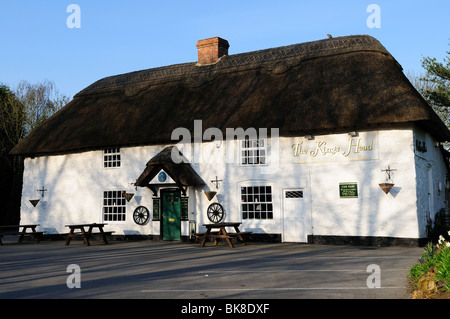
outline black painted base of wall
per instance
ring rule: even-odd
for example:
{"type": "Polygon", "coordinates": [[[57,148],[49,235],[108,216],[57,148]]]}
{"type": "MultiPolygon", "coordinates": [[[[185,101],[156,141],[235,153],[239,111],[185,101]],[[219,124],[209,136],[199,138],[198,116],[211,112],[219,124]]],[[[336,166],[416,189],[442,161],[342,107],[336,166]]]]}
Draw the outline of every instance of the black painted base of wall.
{"type": "Polygon", "coordinates": [[[308,243],[312,244],[333,245],[341,245],[364,246],[375,246],[382,247],[393,246],[416,247],[420,247],[424,246],[428,242],[428,238],[407,238],[385,237],[363,236],[340,236],[318,235],[308,235],[308,243]]]}
{"type": "MultiPolygon", "coordinates": [[[[381,247],[393,246],[416,247],[421,247],[426,245],[430,241],[426,238],[406,238],[384,237],[362,236],[341,236],[319,235],[308,235],[308,242],[303,244],[332,245],[368,246],[381,247]]],[[[255,233],[246,236],[246,241],[249,242],[272,243],[282,243],[282,234],[273,234],[255,233]]],[[[113,241],[142,240],[163,241],[160,235],[111,235],[107,238],[113,241]]],[[[54,235],[44,235],[40,240],[65,240],[65,236],[61,234],[54,235]]],[[[182,236],[180,242],[186,242],[199,243],[199,240],[193,239],[188,236],[182,236]]]]}

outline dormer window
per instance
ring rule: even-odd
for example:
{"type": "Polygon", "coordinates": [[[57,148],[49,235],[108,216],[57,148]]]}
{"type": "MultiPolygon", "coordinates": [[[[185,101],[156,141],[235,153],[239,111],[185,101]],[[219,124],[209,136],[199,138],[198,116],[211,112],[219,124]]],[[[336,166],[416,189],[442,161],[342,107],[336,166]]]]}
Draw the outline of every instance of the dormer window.
{"type": "Polygon", "coordinates": [[[103,150],[103,167],[106,168],[117,168],[121,166],[121,161],[120,148],[108,148],[103,150]]]}

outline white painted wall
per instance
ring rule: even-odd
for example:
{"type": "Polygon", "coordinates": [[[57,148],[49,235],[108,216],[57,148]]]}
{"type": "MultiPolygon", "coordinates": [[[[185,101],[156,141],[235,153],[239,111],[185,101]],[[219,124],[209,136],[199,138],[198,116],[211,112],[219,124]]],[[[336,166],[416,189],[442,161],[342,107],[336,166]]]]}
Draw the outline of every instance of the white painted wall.
{"type": "MultiPolygon", "coordinates": [[[[226,157],[226,143],[202,143],[204,161],[191,164],[207,185],[203,188],[189,189],[189,218],[197,222],[197,231],[202,231],[202,225],[209,222],[206,216],[207,206],[213,202],[220,202],[226,210],[226,221],[242,221],[241,230],[249,230],[253,232],[283,234],[283,189],[300,188],[304,190],[305,213],[310,215],[312,235],[381,236],[413,238],[425,237],[423,218],[428,196],[424,199],[425,178],[427,167],[432,165],[433,185],[440,181],[444,187],[445,169],[438,149],[433,147],[432,139],[429,135],[413,128],[370,132],[361,132],[355,137],[344,134],[317,136],[312,141],[304,138],[280,138],[278,148],[272,140],[268,150],[273,154],[278,150],[279,165],[272,167],[246,167],[235,163],[223,164],[226,157]],[[240,209],[240,186],[271,185],[273,192],[274,218],[270,220],[242,220],[240,209]],[[358,198],[339,198],[339,184],[343,182],[356,182],[358,186],[358,198]],[[386,195],[377,184],[383,182],[385,174],[381,170],[389,166],[396,170],[393,176],[395,187],[386,195]],[[369,149],[358,152],[343,156],[352,138],[354,142],[361,138],[361,145],[369,149]],[[420,135],[426,139],[429,152],[422,154],[415,151],[415,139],[420,135]],[[321,141],[331,153],[312,155],[321,141]],[[210,202],[202,192],[210,189],[218,192],[215,198],[210,202]],[[295,156],[293,145],[300,144],[307,154],[295,156]],[[217,177],[222,181],[218,190],[210,181],[217,177]]],[[[146,188],[135,188],[132,184],[145,168],[146,163],[166,146],[121,147],[122,164],[120,168],[103,168],[102,151],[94,151],[72,154],[26,158],[25,165],[21,213],[21,223],[39,223],[42,230],[51,233],[63,233],[68,231],[65,224],[102,222],[102,202],[104,190],[124,190],[136,194],[127,205],[127,220],[123,222],[108,222],[107,230],[113,230],[118,234],[149,234],[158,235],[160,231],[159,221],[151,221],[145,226],[135,225],[131,214],[138,205],[146,206],[152,213],[152,192],[146,188]],[[42,199],[35,208],[30,204],[29,199],[42,199]],[[43,186],[48,190],[43,198],[37,190],[43,186]]],[[[434,211],[444,206],[444,191],[432,194],[434,211]]],[[[182,235],[189,235],[189,222],[182,222],[182,235]]]]}
{"type": "Polygon", "coordinates": [[[443,162],[443,156],[441,151],[434,140],[429,134],[418,128],[414,130],[415,165],[417,189],[417,213],[419,221],[421,238],[426,236],[426,224],[428,219],[434,222],[436,213],[442,208],[446,207],[445,198],[445,194],[446,188],[445,183],[447,171],[443,162]],[[422,148],[417,145],[417,141],[421,144],[422,148]],[[422,151],[424,146],[426,147],[426,152],[422,151]]]}
{"type": "Polygon", "coordinates": [[[152,199],[151,192],[145,188],[135,188],[132,184],[144,169],[147,162],[155,153],[156,149],[145,147],[121,148],[122,163],[121,168],[103,168],[103,151],[94,151],[65,155],[31,158],[25,158],[24,181],[22,194],[21,223],[39,223],[44,231],[51,233],[60,233],[69,232],[65,224],[102,222],[103,190],[124,190],[135,193],[134,197],[127,205],[127,222],[108,222],[108,229],[121,233],[127,234],[135,232],[147,233],[151,232],[152,224],[147,225],[145,230],[133,222],[131,214],[137,206],[142,205],[151,209],[152,199]],[[29,199],[41,199],[40,203],[35,208],[30,204],[29,199]],[[43,197],[35,190],[43,186],[48,190],[43,197]]]}

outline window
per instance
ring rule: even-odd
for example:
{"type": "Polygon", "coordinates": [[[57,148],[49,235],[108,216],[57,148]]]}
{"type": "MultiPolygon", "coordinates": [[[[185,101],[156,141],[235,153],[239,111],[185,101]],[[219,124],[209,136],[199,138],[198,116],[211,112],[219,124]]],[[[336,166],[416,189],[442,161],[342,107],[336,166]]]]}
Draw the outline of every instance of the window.
{"type": "Polygon", "coordinates": [[[272,191],[271,186],[246,186],[241,188],[241,210],[243,219],[273,219],[272,191]]]}
{"type": "Polygon", "coordinates": [[[104,191],[103,196],[103,221],[125,221],[126,213],[126,200],[123,195],[126,191],[104,191]]]}
{"type": "Polygon", "coordinates": [[[181,197],[181,220],[189,220],[188,211],[188,197],[181,197]]]}
{"type": "Polygon", "coordinates": [[[121,161],[120,148],[107,148],[109,149],[104,149],[103,154],[103,158],[104,168],[119,167],[121,166],[121,161]]]}
{"type": "Polygon", "coordinates": [[[286,191],[285,194],[285,198],[303,198],[303,191],[286,191]]]}
{"type": "Polygon", "coordinates": [[[160,220],[160,198],[153,198],[153,220],[160,220]]]}
{"type": "Polygon", "coordinates": [[[249,139],[241,141],[241,165],[257,165],[266,164],[266,141],[263,139],[249,139]]]}

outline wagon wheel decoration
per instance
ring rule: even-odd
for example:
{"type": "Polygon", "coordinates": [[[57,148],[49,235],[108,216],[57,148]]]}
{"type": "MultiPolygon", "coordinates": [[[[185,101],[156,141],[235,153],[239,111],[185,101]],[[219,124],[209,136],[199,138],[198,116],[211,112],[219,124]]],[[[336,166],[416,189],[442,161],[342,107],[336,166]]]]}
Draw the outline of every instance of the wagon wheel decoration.
{"type": "Polygon", "coordinates": [[[218,203],[214,203],[210,204],[207,210],[207,216],[210,221],[214,223],[218,223],[223,219],[224,215],[224,210],[222,206],[218,203]]]}
{"type": "Polygon", "coordinates": [[[139,225],[144,225],[148,222],[150,215],[149,211],[146,207],[142,206],[139,206],[134,210],[133,215],[134,222],[139,225]]]}

